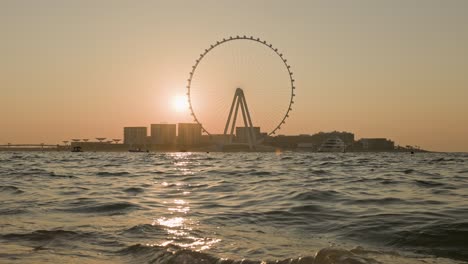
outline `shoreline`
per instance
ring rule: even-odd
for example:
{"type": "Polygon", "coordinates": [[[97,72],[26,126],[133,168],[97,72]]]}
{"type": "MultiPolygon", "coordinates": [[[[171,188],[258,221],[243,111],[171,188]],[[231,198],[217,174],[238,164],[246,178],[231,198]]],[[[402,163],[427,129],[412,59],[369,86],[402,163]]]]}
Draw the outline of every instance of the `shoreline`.
{"type": "MultiPolygon", "coordinates": [[[[185,152],[204,153],[217,152],[233,153],[237,152],[254,153],[259,153],[286,152],[309,153],[343,153],[341,154],[350,153],[418,153],[466,153],[464,152],[445,152],[422,150],[385,150],[377,151],[379,150],[365,151],[361,150],[357,151],[333,152],[322,152],[310,150],[275,148],[271,150],[244,150],[246,149],[238,150],[232,150],[210,149],[202,149],[198,148],[190,149],[191,148],[184,149],[157,149],[137,151],[121,150],[108,150],[104,149],[84,150],[81,152],[90,152],[94,153],[98,152],[107,153],[125,152],[132,153],[174,153],[185,152]]],[[[72,152],[70,148],[0,148],[0,152],[72,152]]]]}

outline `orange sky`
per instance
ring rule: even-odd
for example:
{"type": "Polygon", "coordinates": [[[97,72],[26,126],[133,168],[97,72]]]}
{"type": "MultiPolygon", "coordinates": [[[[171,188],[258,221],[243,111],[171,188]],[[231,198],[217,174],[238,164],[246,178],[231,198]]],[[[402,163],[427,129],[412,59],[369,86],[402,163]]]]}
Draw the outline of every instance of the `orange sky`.
{"type": "MultiPolygon", "coordinates": [[[[282,51],[292,66],[297,84],[297,95],[291,117],[280,134],[306,134],[335,130],[355,132],[356,137],[387,137],[402,145],[417,145],[426,149],[442,151],[468,151],[468,48],[468,1],[235,1],[97,1],[20,1],[0,2],[0,143],[56,143],[73,138],[122,138],[123,127],[163,122],[173,123],[191,121],[188,111],[176,111],[172,98],[185,95],[186,80],[196,57],[212,43],[229,35],[253,35],[266,39],[282,51]]],[[[274,89],[278,77],[267,58],[254,51],[242,55],[258,64],[266,84],[274,89]]],[[[254,108],[257,95],[246,99],[254,108]]]]}

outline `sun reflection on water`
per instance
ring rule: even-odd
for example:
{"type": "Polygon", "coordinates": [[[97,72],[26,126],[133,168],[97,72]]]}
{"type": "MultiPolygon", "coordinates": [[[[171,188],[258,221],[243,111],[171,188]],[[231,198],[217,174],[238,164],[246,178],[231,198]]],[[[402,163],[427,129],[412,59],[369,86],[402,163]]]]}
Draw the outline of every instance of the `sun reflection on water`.
{"type": "Polygon", "coordinates": [[[169,211],[174,212],[182,213],[187,214],[189,212],[190,208],[191,207],[186,206],[182,206],[189,204],[185,201],[180,199],[177,199],[173,202],[178,206],[168,208],[169,211]]]}
{"type": "Polygon", "coordinates": [[[206,237],[197,237],[190,234],[190,231],[193,231],[192,226],[196,224],[186,218],[180,217],[176,217],[170,218],[162,217],[153,221],[153,225],[163,226],[168,234],[167,240],[160,243],[159,246],[165,246],[174,245],[182,248],[186,248],[191,249],[197,251],[209,250],[212,246],[221,241],[221,239],[206,237]]]}
{"type": "MultiPolygon", "coordinates": [[[[220,239],[210,237],[201,235],[200,224],[196,221],[187,216],[191,209],[188,201],[189,195],[192,193],[184,188],[192,186],[179,182],[165,181],[160,183],[163,188],[168,188],[172,190],[176,190],[175,197],[171,200],[160,201],[160,203],[165,204],[170,216],[162,216],[156,219],[154,219],[152,224],[162,227],[167,233],[166,238],[157,245],[169,248],[172,245],[182,248],[198,251],[208,250],[221,241],[220,239]]],[[[174,164],[179,172],[182,172],[182,175],[187,176],[195,173],[190,167],[192,164],[189,158],[193,154],[189,153],[175,153],[171,156],[174,158],[174,164]]]]}
{"type": "Polygon", "coordinates": [[[179,199],[174,200],[174,203],[177,204],[184,205],[182,204],[187,204],[187,202],[183,200],[179,199]]]}
{"type": "MultiPolygon", "coordinates": [[[[167,227],[169,228],[182,227],[185,221],[185,219],[181,217],[167,218],[163,217],[156,220],[156,221],[158,225],[167,227]]],[[[155,224],[153,221],[153,225],[155,224]]]]}

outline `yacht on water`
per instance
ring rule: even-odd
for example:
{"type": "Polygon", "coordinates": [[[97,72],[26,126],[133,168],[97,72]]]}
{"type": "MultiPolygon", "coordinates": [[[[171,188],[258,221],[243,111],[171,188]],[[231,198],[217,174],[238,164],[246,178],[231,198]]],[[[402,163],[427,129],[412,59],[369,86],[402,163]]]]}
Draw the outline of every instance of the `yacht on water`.
{"type": "Polygon", "coordinates": [[[318,152],[345,152],[345,143],[338,137],[335,137],[327,139],[320,147],[319,146],[318,152]]]}

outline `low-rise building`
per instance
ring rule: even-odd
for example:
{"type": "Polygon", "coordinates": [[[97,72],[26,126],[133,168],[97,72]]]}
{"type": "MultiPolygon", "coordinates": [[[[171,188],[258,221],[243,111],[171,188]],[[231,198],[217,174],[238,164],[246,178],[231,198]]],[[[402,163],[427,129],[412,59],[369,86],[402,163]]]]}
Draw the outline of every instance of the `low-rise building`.
{"type": "Polygon", "coordinates": [[[317,148],[330,138],[338,138],[344,142],[345,146],[351,146],[354,142],[354,134],[349,132],[343,132],[333,131],[331,132],[321,132],[311,135],[304,134],[298,135],[289,135],[287,136],[283,135],[279,135],[275,137],[268,137],[265,143],[277,147],[294,149],[305,144],[309,144],[314,147],[307,147],[315,150],[319,149],[317,148]]]}
{"type": "Polygon", "coordinates": [[[151,144],[158,145],[172,145],[176,143],[176,124],[151,124],[151,136],[150,140],[151,144]]]}
{"type": "Polygon", "coordinates": [[[395,149],[395,147],[394,142],[385,138],[363,138],[358,141],[358,142],[361,146],[363,150],[368,151],[390,151],[395,149]]]}
{"type": "Polygon", "coordinates": [[[107,142],[94,142],[92,141],[80,142],[76,141],[78,142],[71,142],[70,148],[62,148],[65,149],[73,149],[78,147],[80,150],[85,152],[90,151],[124,151],[128,150],[128,149],[127,145],[107,142]]]}
{"type": "Polygon", "coordinates": [[[201,125],[197,123],[179,123],[178,126],[178,144],[182,146],[190,146],[199,145],[201,142],[202,135],[201,134],[201,125]]]}
{"type": "Polygon", "coordinates": [[[124,143],[125,145],[134,146],[139,145],[137,146],[145,145],[147,142],[147,127],[124,127],[124,143]]]}
{"type": "MultiPolygon", "coordinates": [[[[213,145],[223,145],[228,143],[230,135],[218,134],[212,134],[210,135],[202,135],[201,142],[204,145],[208,145],[206,146],[213,145]]],[[[232,140],[235,141],[235,136],[233,136],[232,140]]]]}
{"type": "MultiPolygon", "coordinates": [[[[250,142],[248,140],[249,127],[236,127],[236,142],[239,143],[246,143],[250,142]]],[[[256,142],[262,138],[262,134],[260,132],[260,127],[252,127],[256,142]]]]}

